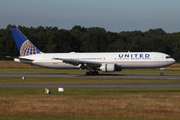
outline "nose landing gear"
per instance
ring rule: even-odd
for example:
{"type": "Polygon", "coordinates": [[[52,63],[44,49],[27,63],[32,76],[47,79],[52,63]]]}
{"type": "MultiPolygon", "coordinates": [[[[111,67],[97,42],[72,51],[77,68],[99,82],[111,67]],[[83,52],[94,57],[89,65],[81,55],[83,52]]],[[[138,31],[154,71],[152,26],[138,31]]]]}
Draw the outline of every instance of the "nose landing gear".
{"type": "Polygon", "coordinates": [[[161,71],[160,76],[164,76],[163,75],[164,68],[160,68],[161,71]]]}

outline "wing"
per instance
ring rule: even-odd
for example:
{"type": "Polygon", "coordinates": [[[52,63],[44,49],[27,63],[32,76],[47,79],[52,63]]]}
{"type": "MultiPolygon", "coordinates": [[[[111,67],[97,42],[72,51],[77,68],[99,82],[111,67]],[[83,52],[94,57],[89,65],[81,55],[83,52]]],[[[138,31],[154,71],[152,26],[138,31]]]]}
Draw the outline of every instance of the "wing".
{"type": "Polygon", "coordinates": [[[61,60],[62,62],[74,65],[78,66],[80,64],[83,66],[91,67],[92,68],[96,68],[101,67],[102,64],[100,62],[88,61],[77,60],[73,59],[69,59],[57,58],[52,58],[55,60],[61,60]]]}

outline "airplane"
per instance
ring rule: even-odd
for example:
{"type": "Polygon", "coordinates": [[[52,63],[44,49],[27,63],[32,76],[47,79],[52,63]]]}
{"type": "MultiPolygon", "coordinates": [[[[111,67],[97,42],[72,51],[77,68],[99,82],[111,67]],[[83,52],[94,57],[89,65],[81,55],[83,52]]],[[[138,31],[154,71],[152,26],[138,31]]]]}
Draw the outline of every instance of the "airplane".
{"type": "Polygon", "coordinates": [[[158,52],[108,52],[86,53],[73,52],[67,53],[44,53],[42,52],[38,49],[16,28],[10,28],[11,31],[16,44],[19,51],[20,55],[19,57],[15,57],[7,56],[5,57],[14,58],[14,61],[27,64],[43,67],[47,68],[58,69],[87,69],[86,75],[97,75],[100,73],[97,71],[107,72],[111,72],[120,71],[123,69],[144,69],[157,68],[161,68],[161,72],[160,74],[162,77],[164,68],[165,67],[169,66],[175,63],[175,60],[168,55],[164,53],[158,52]]]}

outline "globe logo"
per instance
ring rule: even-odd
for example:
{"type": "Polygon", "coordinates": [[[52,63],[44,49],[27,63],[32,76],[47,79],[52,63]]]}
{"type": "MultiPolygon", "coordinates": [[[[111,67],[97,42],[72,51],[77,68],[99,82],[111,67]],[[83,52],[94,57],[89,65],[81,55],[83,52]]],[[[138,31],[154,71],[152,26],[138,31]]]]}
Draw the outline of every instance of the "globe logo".
{"type": "Polygon", "coordinates": [[[36,54],[41,54],[41,52],[28,40],[24,42],[21,47],[20,52],[21,57],[22,56],[26,56],[36,54]]]}

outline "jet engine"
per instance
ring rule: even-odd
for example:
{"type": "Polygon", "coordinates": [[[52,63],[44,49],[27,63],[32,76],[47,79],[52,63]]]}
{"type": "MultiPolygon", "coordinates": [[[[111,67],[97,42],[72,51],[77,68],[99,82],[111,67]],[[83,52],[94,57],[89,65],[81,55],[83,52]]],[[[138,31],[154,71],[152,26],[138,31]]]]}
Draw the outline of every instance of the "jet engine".
{"type": "Polygon", "coordinates": [[[101,71],[104,72],[114,72],[115,70],[115,64],[105,63],[104,62],[100,68],[101,71]]]}
{"type": "Polygon", "coordinates": [[[112,63],[102,63],[102,67],[101,65],[100,70],[103,72],[108,72],[121,71],[122,69],[120,68],[122,67],[112,63]]]}

